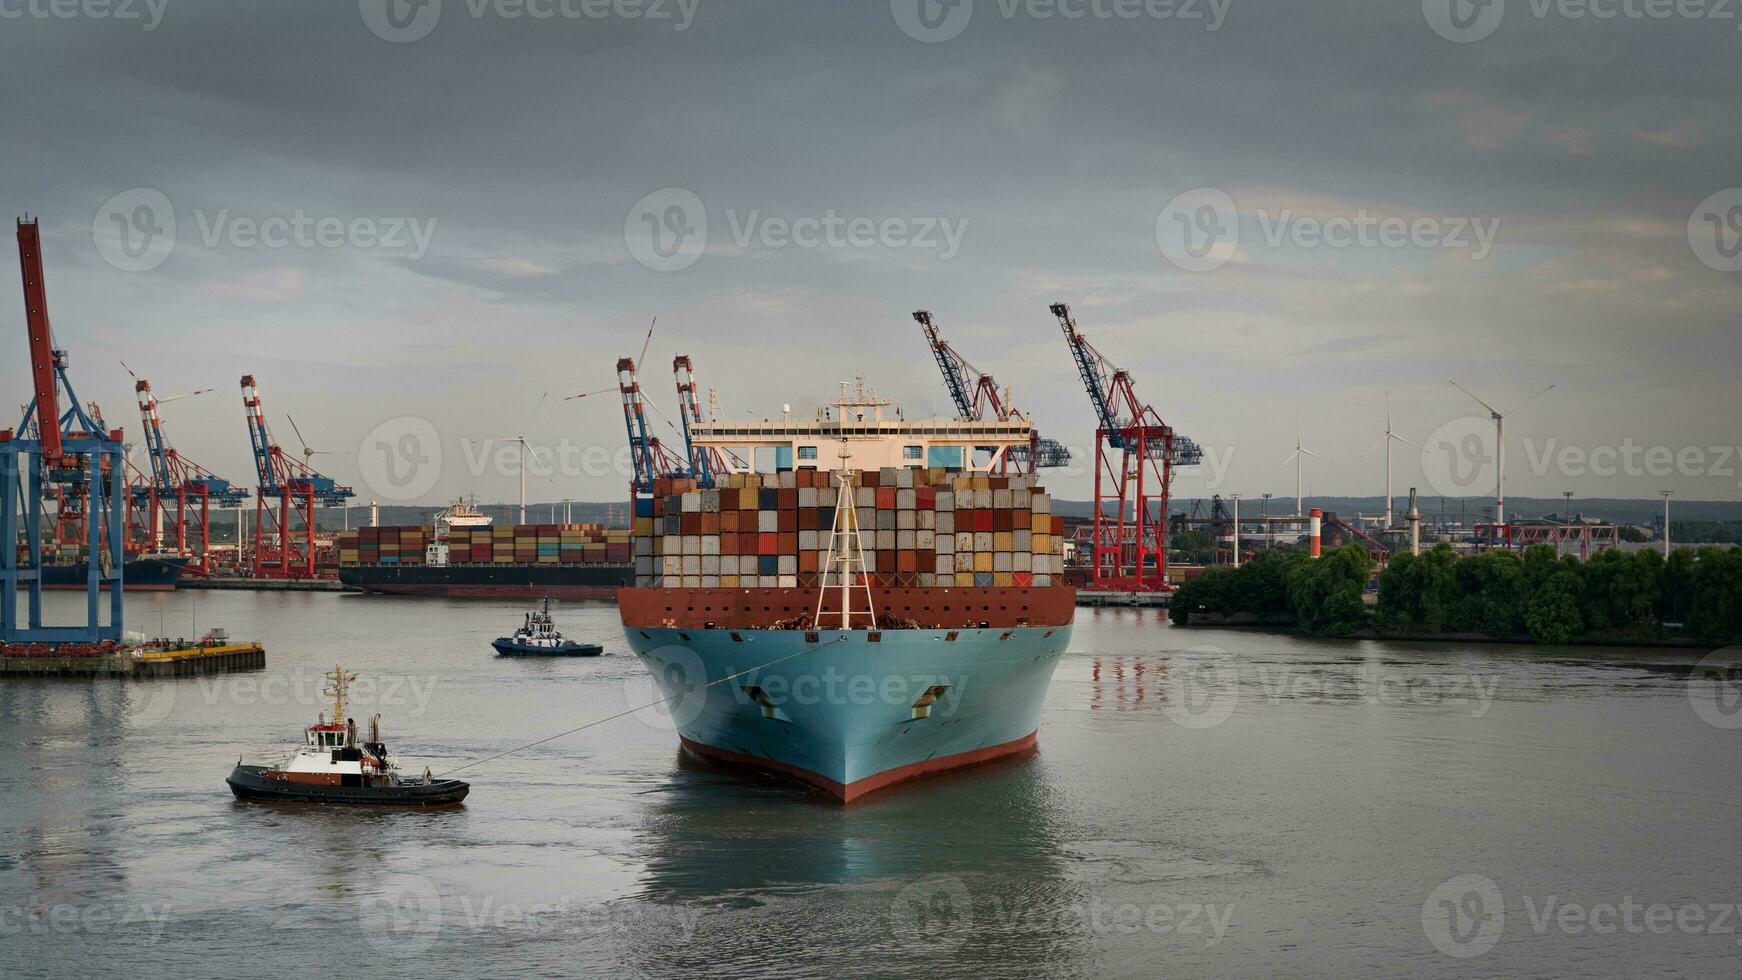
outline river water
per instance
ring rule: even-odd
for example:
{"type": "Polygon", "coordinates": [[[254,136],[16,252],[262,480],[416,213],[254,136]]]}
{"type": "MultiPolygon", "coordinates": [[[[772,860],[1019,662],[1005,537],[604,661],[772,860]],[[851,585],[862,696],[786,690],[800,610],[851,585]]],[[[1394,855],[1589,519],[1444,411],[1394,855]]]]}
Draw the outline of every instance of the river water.
{"type": "Polygon", "coordinates": [[[1175,630],[1153,611],[1083,610],[1047,700],[1037,756],[895,789],[845,809],[798,785],[685,759],[664,714],[649,708],[466,771],[474,791],[463,809],[421,813],[262,808],[233,802],[223,779],[238,757],[282,748],[321,710],[321,674],[338,663],[359,674],[352,716],[382,713],[387,740],[407,767],[443,771],[654,700],[607,604],[573,604],[555,610],[566,632],[608,646],[599,660],[498,661],[486,643],[521,619],[518,605],[332,594],[185,593],[127,597],[130,625],[187,636],[215,624],[268,645],[267,672],[155,683],[0,681],[0,977],[424,975],[1188,976],[1735,975],[1742,960],[1742,768],[1733,691],[1689,674],[1698,655],[1328,641],[1255,633],[1175,630]]]}

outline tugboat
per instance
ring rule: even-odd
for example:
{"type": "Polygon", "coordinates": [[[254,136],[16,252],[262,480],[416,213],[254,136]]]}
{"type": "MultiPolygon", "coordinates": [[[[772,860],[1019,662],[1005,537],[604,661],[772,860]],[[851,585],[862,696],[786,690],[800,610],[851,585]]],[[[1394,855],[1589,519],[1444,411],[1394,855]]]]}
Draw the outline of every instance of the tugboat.
{"type": "Polygon", "coordinates": [[[368,740],[359,740],[357,724],[344,714],[347,685],[357,677],[339,668],[327,675],[334,683],[325,691],[335,699],[330,721],[323,711],[316,724],[305,728],[305,745],[285,763],[276,767],[242,764],[240,760],[227,781],[237,799],[249,802],[393,806],[441,807],[460,805],[470,790],[466,781],[433,778],[426,768],[422,777],[402,777],[381,739],[379,714],[371,719],[368,740]]]}
{"type": "Polygon", "coordinates": [[[568,640],[556,628],[549,612],[549,599],[545,598],[542,609],[527,613],[522,627],[510,637],[499,637],[491,643],[500,656],[598,656],[604,651],[601,645],[568,640]]]}

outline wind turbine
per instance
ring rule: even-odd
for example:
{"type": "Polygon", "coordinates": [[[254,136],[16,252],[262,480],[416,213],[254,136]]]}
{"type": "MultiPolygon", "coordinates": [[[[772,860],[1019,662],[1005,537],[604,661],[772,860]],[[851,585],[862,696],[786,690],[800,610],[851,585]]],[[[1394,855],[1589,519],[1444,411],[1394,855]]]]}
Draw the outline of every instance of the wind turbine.
{"type": "Polygon", "coordinates": [[[1297,463],[1297,502],[1296,517],[1304,515],[1303,498],[1303,477],[1304,457],[1310,456],[1329,463],[1328,459],[1306,448],[1302,445],[1299,431],[1297,429],[1297,442],[1294,452],[1282,462],[1281,466],[1286,466],[1288,462],[1293,461],[1297,463]]]}
{"type": "Polygon", "coordinates": [[[1504,505],[1504,418],[1556,386],[1552,384],[1525,399],[1506,412],[1500,412],[1456,382],[1451,380],[1452,384],[1487,410],[1496,425],[1496,524],[1503,528],[1506,524],[1504,505]]]}
{"type": "Polygon", "coordinates": [[[1387,389],[1386,394],[1386,426],[1384,434],[1367,452],[1371,452],[1383,443],[1386,450],[1385,466],[1386,478],[1386,493],[1384,513],[1384,527],[1389,530],[1393,525],[1392,441],[1400,442],[1413,447],[1417,446],[1405,438],[1397,435],[1392,430],[1390,397],[1387,389]]]}
{"type": "Polygon", "coordinates": [[[548,396],[548,391],[542,394],[531,415],[519,434],[512,436],[497,436],[492,439],[510,439],[519,445],[519,459],[518,463],[520,492],[518,524],[526,524],[526,462],[527,442],[526,435],[548,396]]]}
{"type": "Polygon", "coordinates": [[[349,455],[348,452],[335,451],[310,448],[302,436],[298,427],[293,418],[287,412],[286,417],[290,422],[302,448],[302,454],[305,465],[309,464],[310,458],[314,455],[349,455]]]}

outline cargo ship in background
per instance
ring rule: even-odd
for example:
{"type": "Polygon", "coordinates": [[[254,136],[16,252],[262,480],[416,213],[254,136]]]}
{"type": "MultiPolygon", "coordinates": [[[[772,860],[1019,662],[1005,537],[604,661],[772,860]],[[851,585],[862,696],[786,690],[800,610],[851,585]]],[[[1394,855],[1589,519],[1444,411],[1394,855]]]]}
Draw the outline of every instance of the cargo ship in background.
{"type": "Polygon", "coordinates": [[[370,593],[460,598],[575,599],[614,599],[618,589],[632,580],[631,531],[594,524],[534,524],[500,525],[463,500],[447,507],[429,525],[366,527],[340,536],[338,578],[345,585],[370,593]]]}
{"type": "MultiPolygon", "coordinates": [[[[191,559],[174,555],[150,555],[131,558],[124,561],[122,575],[123,591],[173,591],[191,559]]],[[[87,565],[82,562],[75,564],[45,564],[42,569],[43,589],[52,591],[84,590],[86,586],[87,565]]]]}
{"type": "Polygon", "coordinates": [[[722,461],[773,449],[777,472],[717,471],[707,479],[655,477],[636,501],[636,580],[618,597],[625,637],[664,695],[684,748],[705,758],[768,769],[812,783],[845,804],[898,782],[1034,751],[1042,702],[1072,631],[1076,590],[1063,579],[1063,527],[1034,476],[995,473],[1007,449],[1031,444],[1028,421],[905,421],[885,416],[890,404],[864,394],[862,382],[858,397],[843,396],[810,422],[703,422],[692,427],[693,443],[722,461]]]}

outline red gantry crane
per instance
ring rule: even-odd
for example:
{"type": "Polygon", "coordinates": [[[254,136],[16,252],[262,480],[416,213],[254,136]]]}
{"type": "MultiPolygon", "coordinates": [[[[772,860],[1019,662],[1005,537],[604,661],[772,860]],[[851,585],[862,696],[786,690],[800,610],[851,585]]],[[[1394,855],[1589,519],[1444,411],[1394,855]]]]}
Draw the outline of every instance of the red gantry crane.
{"type": "MultiPolygon", "coordinates": [[[[914,320],[920,324],[942,373],[960,418],[964,421],[983,421],[989,417],[1000,422],[1024,415],[1008,403],[1008,392],[1001,393],[992,375],[979,371],[941,337],[931,313],[921,309],[913,313],[914,320]]],[[[1067,466],[1072,461],[1068,449],[1058,441],[1041,437],[1037,431],[1031,431],[1029,447],[1010,447],[1000,461],[998,471],[1002,473],[1019,472],[1033,474],[1036,469],[1067,466]]]]}
{"type": "Polygon", "coordinates": [[[258,388],[253,375],[243,375],[240,382],[257,473],[257,511],[254,531],[253,574],[261,578],[313,578],[316,572],[315,507],[340,505],[355,495],[353,489],[342,485],[312,469],[307,460],[316,452],[305,445],[301,462],[288,456],[274,440],[265,420],[258,388]],[[300,520],[300,528],[292,519],[293,512],[300,520]]]}
{"type": "Polygon", "coordinates": [[[158,400],[149,383],[123,364],[135,381],[149,471],[131,487],[134,506],[144,517],[145,538],[151,550],[171,550],[188,560],[187,569],[203,576],[211,574],[210,541],[210,514],[214,505],[220,509],[239,507],[249,494],[178,453],[164,438],[159,405],[213,391],[207,388],[158,400]]]}
{"type": "Polygon", "coordinates": [[[1200,463],[1203,452],[1191,439],[1176,435],[1151,406],[1136,396],[1130,375],[1106,359],[1081,335],[1066,303],[1055,303],[1050,306],[1065,336],[1098,418],[1094,499],[1091,584],[1094,588],[1121,591],[1167,591],[1165,534],[1173,468],[1200,463]]]}

